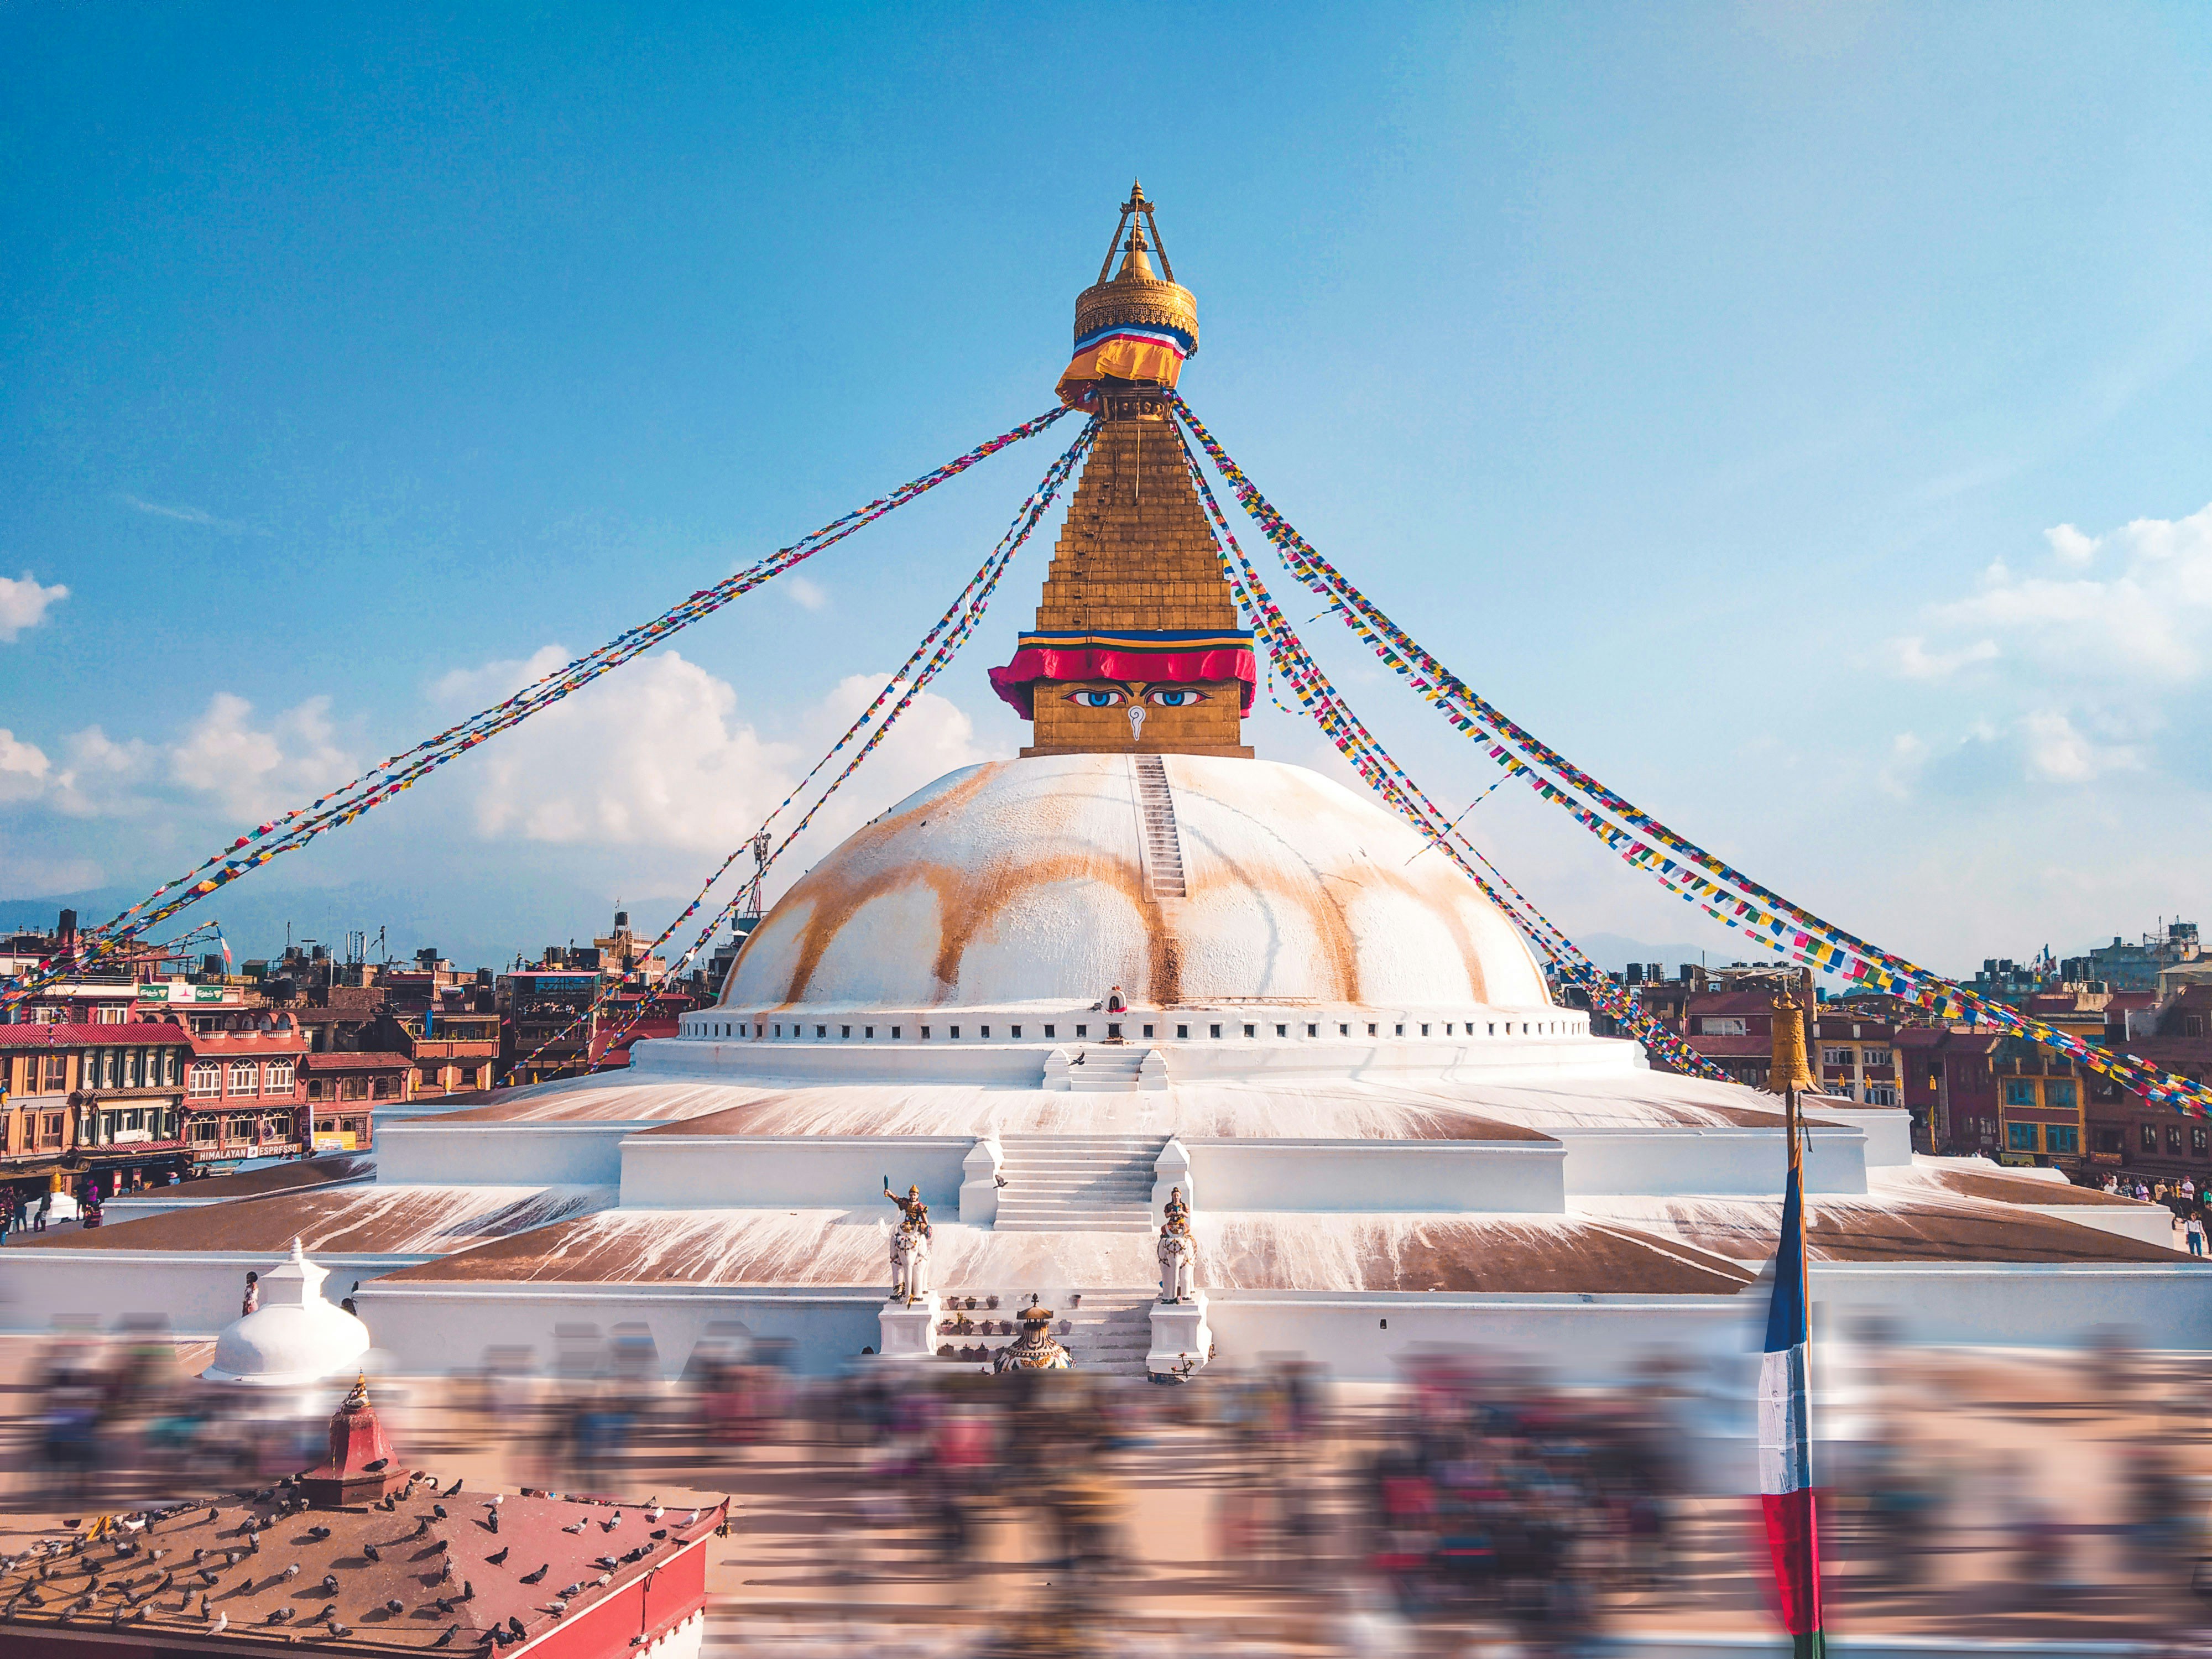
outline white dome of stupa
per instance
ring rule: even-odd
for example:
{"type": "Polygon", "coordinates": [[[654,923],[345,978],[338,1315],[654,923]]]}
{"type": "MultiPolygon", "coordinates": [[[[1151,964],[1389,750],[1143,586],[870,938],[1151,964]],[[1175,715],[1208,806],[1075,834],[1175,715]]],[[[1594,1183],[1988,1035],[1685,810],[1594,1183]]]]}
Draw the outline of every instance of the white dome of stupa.
{"type": "Polygon", "coordinates": [[[212,1363],[200,1376],[209,1382],[270,1388],[301,1387],[358,1367],[371,1346],[368,1328],[359,1318],[327,1301],[320,1290],[328,1271],[305,1257],[301,1242],[295,1237],[289,1259],[259,1275],[260,1306],[226,1327],[218,1335],[212,1363]]]}
{"type": "Polygon", "coordinates": [[[799,880],[755,930],[724,990],[726,1009],[981,1007],[1091,1001],[1115,986],[1148,1006],[1257,1000],[1336,1005],[1542,1007],[1548,1000],[1541,972],[1521,936],[1445,857],[1371,799],[1307,769],[1258,759],[1077,752],[963,768],[925,787],[852,836],[799,880]]]}

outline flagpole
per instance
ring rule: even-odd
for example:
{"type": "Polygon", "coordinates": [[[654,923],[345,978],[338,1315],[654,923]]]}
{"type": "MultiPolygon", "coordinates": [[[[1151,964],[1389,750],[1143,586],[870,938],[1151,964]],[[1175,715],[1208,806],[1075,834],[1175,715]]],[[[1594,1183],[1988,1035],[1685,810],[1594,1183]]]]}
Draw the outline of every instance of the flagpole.
{"type": "Polygon", "coordinates": [[[1792,1644],[1792,1659],[1825,1659],[1816,1504],[1810,1457],[1809,1292],[1803,1194],[1803,1127],[1801,1091],[1811,1085],[1807,1021],[1796,1004],[1785,995],[1776,1000],[1772,1020],[1772,1063],[1768,1086],[1784,1095],[1787,1163],[1782,1212],[1760,1376],[1758,1434],[1761,1502],[1778,1602],[1792,1644]]]}

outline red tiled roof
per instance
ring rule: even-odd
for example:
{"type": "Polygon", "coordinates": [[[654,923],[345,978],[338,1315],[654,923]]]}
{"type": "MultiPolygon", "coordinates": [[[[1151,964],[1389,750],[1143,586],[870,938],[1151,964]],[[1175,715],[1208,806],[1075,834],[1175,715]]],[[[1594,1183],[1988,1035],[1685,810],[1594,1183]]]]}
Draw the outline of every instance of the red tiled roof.
{"type": "Polygon", "coordinates": [[[401,1053],[370,1051],[334,1051],[307,1054],[304,1063],[309,1071],[331,1072],[392,1069],[405,1070],[414,1063],[410,1056],[401,1053]]]}
{"type": "Polygon", "coordinates": [[[32,1048],[158,1044],[191,1045],[191,1035],[179,1025],[165,1022],[137,1022],[119,1024],[23,1024],[0,1025],[0,1048],[32,1048]]]}
{"type": "Polygon", "coordinates": [[[625,1653],[661,1638],[704,1605],[706,1548],[727,1515],[722,1502],[703,1493],[669,1494],[668,1510],[453,1482],[450,1490],[402,1471],[393,1507],[281,1509],[274,1498],[301,1489],[290,1486],[150,1513],[126,1555],[107,1537],[48,1559],[26,1559],[0,1576],[0,1626],[13,1652],[64,1645],[77,1591],[99,1583],[131,1598],[86,1615],[71,1633],[89,1650],[231,1654],[261,1650],[346,1654],[445,1653],[472,1656],[495,1651],[493,1632],[520,1631],[526,1645],[562,1632],[545,1651],[625,1653]],[[227,1628],[210,1632],[207,1597],[186,1570],[169,1573],[144,1547],[191,1568],[186,1551],[206,1547],[213,1607],[227,1628]],[[276,1541],[256,1555],[246,1548],[249,1526],[276,1541]],[[112,1616],[137,1608],[126,1626],[112,1616]],[[154,1593],[174,1577],[178,1589],[154,1593]]]}

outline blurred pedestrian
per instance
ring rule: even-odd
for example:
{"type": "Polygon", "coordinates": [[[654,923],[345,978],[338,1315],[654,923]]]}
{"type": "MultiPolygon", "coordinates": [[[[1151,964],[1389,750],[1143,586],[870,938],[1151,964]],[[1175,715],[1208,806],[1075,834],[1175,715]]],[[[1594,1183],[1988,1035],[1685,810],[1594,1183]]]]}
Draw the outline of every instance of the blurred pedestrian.
{"type": "Polygon", "coordinates": [[[250,1316],[258,1310],[260,1303],[258,1272],[249,1271],[246,1275],[241,1309],[241,1316],[250,1316]]]}
{"type": "Polygon", "coordinates": [[[52,1206],[53,1195],[50,1188],[41,1197],[37,1211],[33,1231],[39,1232],[46,1231],[52,1206]]]}
{"type": "Polygon", "coordinates": [[[2194,1212],[2189,1217],[2185,1228],[2187,1248],[2192,1256],[2202,1257],[2205,1255],[2206,1231],[2201,1212],[2194,1212]]]}

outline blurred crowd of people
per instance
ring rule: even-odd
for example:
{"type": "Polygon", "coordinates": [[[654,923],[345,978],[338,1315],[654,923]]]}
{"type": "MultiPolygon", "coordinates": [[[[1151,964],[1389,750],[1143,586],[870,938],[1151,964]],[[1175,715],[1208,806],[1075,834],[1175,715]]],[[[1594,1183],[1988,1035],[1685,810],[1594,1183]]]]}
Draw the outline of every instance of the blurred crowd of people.
{"type": "MultiPolygon", "coordinates": [[[[1338,1387],[1304,1363],[1212,1369],[1180,1387],[1073,1370],[994,1377],[960,1368],[857,1368],[840,1378],[798,1376],[790,1349],[729,1326],[708,1330],[673,1379],[642,1325],[567,1329],[552,1355],[492,1349],[467,1376],[382,1382],[378,1402],[397,1444],[425,1459],[473,1458],[479,1478],[622,1494],[668,1482],[730,1492],[769,1522],[740,1526],[802,1597],[833,1586],[1007,1585],[975,1613],[1012,1652],[1071,1651],[1062,1625],[1101,1596],[1123,1618],[1207,1600],[1334,1632],[1343,1651],[1414,1651],[1435,1632],[1479,1629],[1524,1648],[1567,1646],[1656,1617],[1763,1620],[1765,1572],[1749,1492],[1715,1475],[1729,1449],[1712,1430],[1710,1392],[1681,1366],[1613,1391],[1567,1386],[1498,1357],[1434,1354],[1409,1365],[1396,1387],[1338,1387]],[[1048,1617],[1014,1586],[1054,1585],[1048,1617]]],[[[2144,1362],[2116,1341],[2035,1370],[1981,1355],[1939,1376],[1928,1360],[1869,1351],[1835,1389],[1822,1469],[1825,1553],[1836,1618],[1931,1627],[1957,1618],[2090,1616],[2135,1630],[2181,1628],[2203,1554],[2204,1485],[2176,1455],[2193,1444],[2194,1380],[2179,1361],[2144,1362]],[[1901,1401],[1944,1399],[1942,1422],[1901,1401]]],[[[116,1334],[62,1333],[43,1346],[18,1434],[10,1508],[46,1515],[223,1491],[303,1467],[319,1454],[331,1400],[224,1393],[187,1375],[167,1333],[151,1325],[116,1334]]]]}

